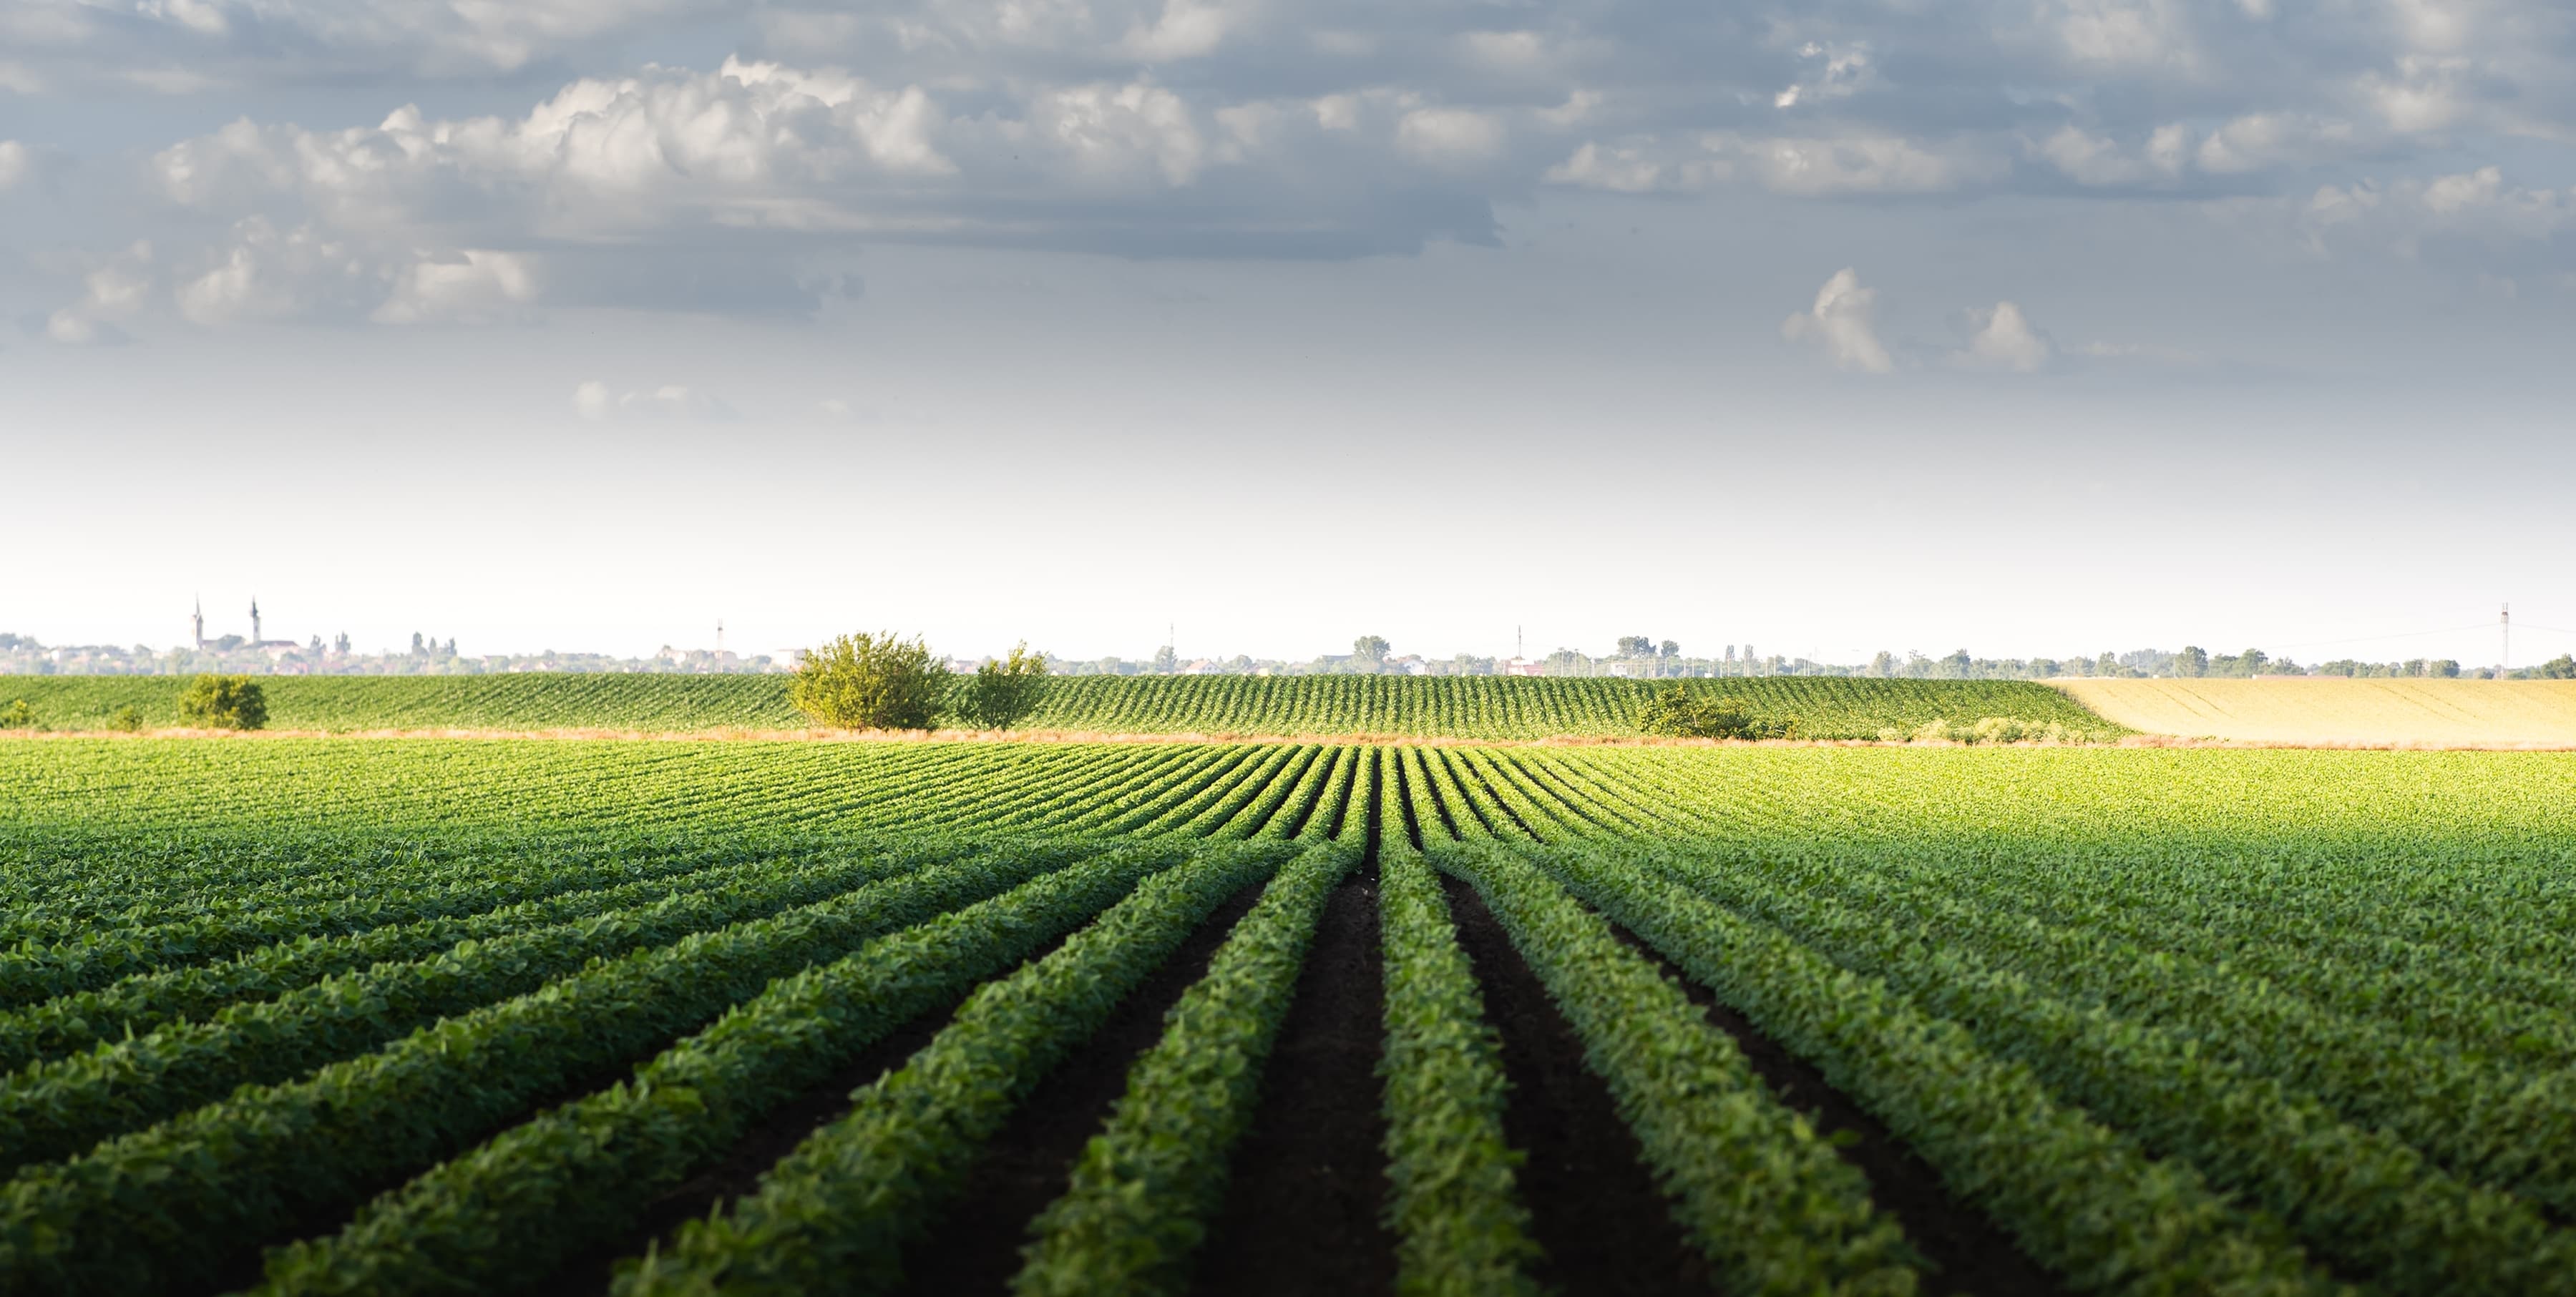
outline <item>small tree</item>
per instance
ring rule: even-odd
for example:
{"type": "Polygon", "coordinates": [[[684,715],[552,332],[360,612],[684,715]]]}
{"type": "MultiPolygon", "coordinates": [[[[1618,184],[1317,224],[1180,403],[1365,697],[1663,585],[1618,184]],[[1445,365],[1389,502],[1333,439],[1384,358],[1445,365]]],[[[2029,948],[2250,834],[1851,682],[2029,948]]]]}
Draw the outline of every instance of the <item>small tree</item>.
{"type": "Polygon", "coordinates": [[[267,719],[263,690],[245,675],[201,674],[194,677],[180,695],[180,711],[182,716],[205,727],[248,731],[262,729],[267,719]]]}
{"type": "Polygon", "coordinates": [[[1685,684],[1677,682],[1649,694],[1639,709],[1638,728],[1645,733],[1668,736],[1725,739],[1787,738],[1794,732],[1795,718],[1757,722],[1740,700],[1692,692],[1685,684]]]}
{"type": "Polygon", "coordinates": [[[0,729],[36,729],[36,722],[32,709],[24,699],[14,701],[5,708],[0,708],[0,729]]]}
{"type": "Polygon", "coordinates": [[[957,708],[962,719],[977,729],[1007,729],[1034,709],[1043,692],[1048,674],[1044,653],[1029,653],[1024,641],[1014,647],[1006,658],[985,662],[966,682],[957,708]]]}
{"type": "Polygon", "coordinates": [[[805,656],[790,684],[791,702],[820,725],[843,729],[927,729],[942,707],[951,677],[945,663],[935,658],[920,636],[904,641],[889,631],[876,634],[843,635],[805,656]]]}
{"type": "Polygon", "coordinates": [[[109,717],[106,724],[111,731],[130,733],[140,732],[144,726],[143,716],[139,708],[133,705],[127,705],[120,708],[109,717]]]}

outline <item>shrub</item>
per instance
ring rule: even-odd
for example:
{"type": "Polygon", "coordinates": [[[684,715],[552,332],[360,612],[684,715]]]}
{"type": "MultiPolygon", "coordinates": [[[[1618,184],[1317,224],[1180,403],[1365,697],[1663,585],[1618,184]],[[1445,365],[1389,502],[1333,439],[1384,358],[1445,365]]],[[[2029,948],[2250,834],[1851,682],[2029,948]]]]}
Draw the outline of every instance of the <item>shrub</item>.
{"type": "Polygon", "coordinates": [[[844,635],[805,656],[789,686],[792,704],[822,726],[845,729],[927,729],[943,703],[950,679],[945,663],[935,658],[920,636],[905,641],[891,633],[844,635]]]}
{"type": "Polygon", "coordinates": [[[182,693],[179,702],[181,715],[206,727],[248,731],[262,729],[267,718],[263,691],[260,685],[243,675],[200,674],[193,678],[182,693]]]}
{"type": "Polygon", "coordinates": [[[967,680],[956,707],[962,719],[973,728],[1006,729],[1033,710],[1042,695],[1048,673],[1044,653],[1030,654],[1024,641],[1014,647],[1006,658],[986,662],[967,680]]]}
{"type": "Polygon", "coordinates": [[[35,729],[36,723],[32,709],[26,701],[20,698],[4,709],[0,709],[0,729],[35,729]]]}
{"type": "Polygon", "coordinates": [[[130,733],[142,731],[144,721],[138,706],[128,705],[120,708],[110,716],[106,722],[106,728],[112,731],[130,733]]]}
{"type": "Polygon", "coordinates": [[[1988,716],[1971,723],[1952,722],[1937,717],[1909,733],[1895,727],[1882,730],[1879,738],[1886,742],[1985,744],[2005,743],[2080,744],[2108,741],[2108,733],[2070,728],[2056,721],[2043,722],[2018,718],[1988,716]]]}
{"type": "Polygon", "coordinates": [[[1786,738],[1793,733],[1796,718],[1756,721],[1740,700],[1694,693],[1678,682],[1649,695],[1639,709],[1638,728],[1645,733],[1669,736],[1730,739],[1786,738]]]}

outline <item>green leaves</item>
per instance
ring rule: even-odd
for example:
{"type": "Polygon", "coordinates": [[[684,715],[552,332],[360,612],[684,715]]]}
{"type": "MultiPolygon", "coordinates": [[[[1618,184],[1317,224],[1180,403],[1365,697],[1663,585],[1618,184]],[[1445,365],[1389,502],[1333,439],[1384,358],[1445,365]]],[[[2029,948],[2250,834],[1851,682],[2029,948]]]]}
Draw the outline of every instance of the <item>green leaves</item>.
{"type": "Polygon", "coordinates": [[[1104,1133],[1093,1139],[1074,1169],[1070,1188],[1031,1225],[1035,1238],[1013,1289],[1023,1297],[1068,1297],[1100,1293],[1177,1294],[1187,1283],[1190,1260],[1223,1193],[1228,1155],[1251,1116],[1263,1062],[1283,1016],[1326,898],[1358,859],[1348,847],[1318,846],[1281,873],[1213,958],[1206,975],[1171,1009],[1162,1040],[1137,1061],[1104,1133]]]}
{"type": "Polygon", "coordinates": [[[1398,836],[1391,835],[1381,854],[1380,889],[1384,961],[1386,1050],[1378,1070],[1385,1086],[1390,1221],[1398,1238],[1398,1289],[1408,1297],[1452,1294],[1533,1297],[1541,1290],[1525,1269],[1539,1255],[1515,1178],[1523,1156],[1509,1145],[1502,1128],[1507,1092],[1495,1033],[1487,1023],[1472,967],[1458,943],[1436,876],[1420,855],[1398,836]]]}
{"type": "Polygon", "coordinates": [[[1473,884],[1585,1044],[1587,1063],[1604,1079],[1674,1206],[1674,1214],[1731,1288],[1762,1293],[1912,1294],[1917,1287],[1916,1255],[1896,1225],[1873,1207],[1864,1178],[1834,1154],[1802,1117],[1780,1104],[1753,1073],[1732,1040],[1719,1033],[1693,1003],[1546,875],[1506,849],[1490,847],[1443,847],[1433,860],[1473,884]]]}

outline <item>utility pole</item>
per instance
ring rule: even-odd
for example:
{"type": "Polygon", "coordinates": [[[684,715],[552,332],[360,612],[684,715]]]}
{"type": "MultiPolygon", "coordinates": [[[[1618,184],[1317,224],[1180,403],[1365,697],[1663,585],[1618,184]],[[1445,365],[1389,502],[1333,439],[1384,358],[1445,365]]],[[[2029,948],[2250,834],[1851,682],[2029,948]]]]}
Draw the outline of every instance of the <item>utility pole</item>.
{"type": "Polygon", "coordinates": [[[2501,639],[2500,660],[2497,678],[2503,680],[2509,668],[2510,654],[2510,607],[2508,602],[2501,606],[2500,617],[2500,633],[2501,639]]]}
{"type": "Polygon", "coordinates": [[[716,651],[720,656],[724,651],[724,625],[720,616],[716,624],[716,651]]]}

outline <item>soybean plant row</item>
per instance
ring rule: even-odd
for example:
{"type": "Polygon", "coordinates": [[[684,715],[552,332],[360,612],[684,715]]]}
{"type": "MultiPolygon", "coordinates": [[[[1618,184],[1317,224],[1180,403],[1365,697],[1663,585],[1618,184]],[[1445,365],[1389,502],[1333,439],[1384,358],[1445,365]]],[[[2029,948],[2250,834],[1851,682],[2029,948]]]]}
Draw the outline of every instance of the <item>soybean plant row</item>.
{"type": "Polygon", "coordinates": [[[2547,755],[1908,749],[1665,749],[1304,744],[723,745],[55,742],[6,754],[27,796],[0,812],[0,1289],[14,1293],[911,1292],[939,1283],[985,1167],[1040,1165],[1044,1190],[1008,1219],[994,1283],[1022,1294],[1185,1293],[1255,1230],[1291,1239],[1279,1285],[1522,1295],[1612,1283],[1569,1203],[1642,1183],[1675,1281],[1735,1292],[1901,1294],[1977,1286],[1981,1249],[2068,1293],[2576,1292],[2576,996],[2564,979],[2576,906],[2576,777],[2547,755]],[[1363,1197],[1378,1231],[1246,1206],[1355,1134],[1378,1150],[1311,1191],[1363,1197]],[[1281,1104],[1327,1043],[1367,1041],[1357,1101],[1318,1113],[1281,1104]],[[1606,1120],[1626,1138],[1577,1170],[1533,1174],[1530,1141],[1606,1120]],[[1037,1112],[1045,1087],[1070,1074],[1119,1078],[1090,1108],[1037,1112]]]}

